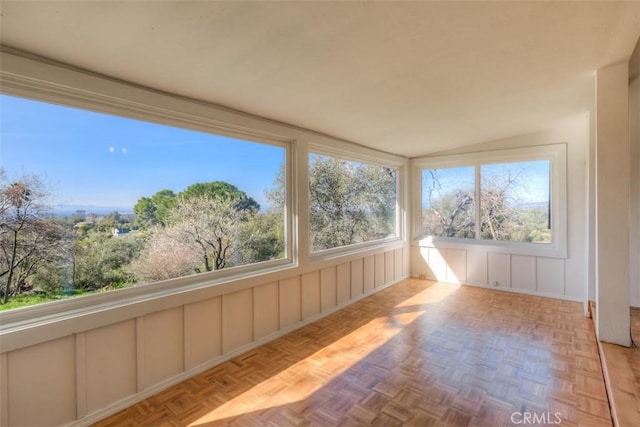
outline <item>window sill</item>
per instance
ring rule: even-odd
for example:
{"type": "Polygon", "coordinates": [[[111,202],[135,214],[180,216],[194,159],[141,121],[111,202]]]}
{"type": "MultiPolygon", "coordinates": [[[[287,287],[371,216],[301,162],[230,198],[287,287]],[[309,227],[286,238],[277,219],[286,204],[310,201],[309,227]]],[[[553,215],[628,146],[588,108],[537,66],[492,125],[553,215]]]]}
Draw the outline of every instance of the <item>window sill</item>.
{"type": "Polygon", "coordinates": [[[314,252],[310,254],[309,261],[323,261],[354,254],[362,253],[363,251],[380,248],[387,248],[391,244],[397,243],[402,245],[403,241],[401,237],[395,236],[393,237],[389,237],[384,239],[361,243],[335,248],[314,252]]]}
{"type": "Polygon", "coordinates": [[[49,326],[55,329],[45,328],[28,340],[44,341],[73,333],[81,332],[108,324],[133,318],[152,312],[167,309],[218,296],[230,292],[230,286],[234,291],[255,285],[257,278],[262,282],[267,283],[289,275],[290,270],[298,266],[290,260],[286,259],[266,262],[258,268],[232,269],[189,276],[116,290],[30,306],[0,312],[0,354],[25,345],[23,331],[49,326]],[[46,339],[40,339],[39,335],[46,335],[46,339]]]}

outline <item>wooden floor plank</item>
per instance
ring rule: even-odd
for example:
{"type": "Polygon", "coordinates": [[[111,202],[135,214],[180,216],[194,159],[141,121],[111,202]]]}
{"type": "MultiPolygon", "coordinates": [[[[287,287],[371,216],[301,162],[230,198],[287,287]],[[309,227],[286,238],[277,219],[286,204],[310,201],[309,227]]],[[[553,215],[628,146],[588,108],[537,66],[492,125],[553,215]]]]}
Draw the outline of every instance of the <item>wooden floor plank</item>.
{"type": "Polygon", "coordinates": [[[227,362],[99,422],[97,426],[160,425],[230,425],[319,426],[398,425],[481,426],[494,427],[515,425],[526,416],[548,421],[561,420],[563,426],[611,426],[598,350],[592,326],[579,303],[413,279],[409,279],[349,306],[314,323],[227,362]]]}

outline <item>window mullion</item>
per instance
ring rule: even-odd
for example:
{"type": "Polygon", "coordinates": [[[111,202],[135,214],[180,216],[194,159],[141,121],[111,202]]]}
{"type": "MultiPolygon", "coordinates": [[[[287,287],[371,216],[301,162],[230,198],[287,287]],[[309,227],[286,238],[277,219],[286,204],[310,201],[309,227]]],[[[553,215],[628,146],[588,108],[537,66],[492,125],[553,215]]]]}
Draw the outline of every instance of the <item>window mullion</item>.
{"type": "Polygon", "coordinates": [[[480,201],[481,193],[480,195],[481,190],[480,179],[481,181],[480,168],[480,164],[475,164],[475,188],[474,201],[475,231],[475,239],[480,239],[481,215],[481,199],[480,201]]]}

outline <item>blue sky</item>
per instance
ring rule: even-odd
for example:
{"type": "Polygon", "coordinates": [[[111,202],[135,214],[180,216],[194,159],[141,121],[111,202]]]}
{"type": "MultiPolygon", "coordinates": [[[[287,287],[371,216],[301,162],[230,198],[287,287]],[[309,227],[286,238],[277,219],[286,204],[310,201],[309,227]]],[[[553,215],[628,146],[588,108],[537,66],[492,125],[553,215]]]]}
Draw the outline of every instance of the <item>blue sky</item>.
{"type": "Polygon", "coordinates": [[[221,180],[232,183],[265,206],[264,190],[271,187],[284,159],[284,149],[269,145],[236,140],[225,137],[149,123],[7,96],[0,94],[0,165],[12,179],[24,174],[37,174],[54,191],[57,204],[103,206],[129,210],[138,199],[166,188],[178,192],[193,183],[221,180]]]}
{"type": "MultiPolygon", "coordinates": [[[[519,175],[518,184],[513,186],[511,196],[519,203],[546,203],[549,199],[549,184],[550,164],[548,160],[538,160],[513,163],[499,163],[482,165],[480,170],[483,181],[489,182],[493,180],[503,182],[500,177],[508,173],[519,175]]],[[[432,197],[436,199],[452,191],[463,190],[474,192],[475,184],[475,166],[464,166],[438,169],[437,172],[440,188],[433,189],[432,197]]],[[[423,208],[429,207],[430,203],[427,195],[433,184],[429,173],[425,170],[422,175],[423,208]]]]}

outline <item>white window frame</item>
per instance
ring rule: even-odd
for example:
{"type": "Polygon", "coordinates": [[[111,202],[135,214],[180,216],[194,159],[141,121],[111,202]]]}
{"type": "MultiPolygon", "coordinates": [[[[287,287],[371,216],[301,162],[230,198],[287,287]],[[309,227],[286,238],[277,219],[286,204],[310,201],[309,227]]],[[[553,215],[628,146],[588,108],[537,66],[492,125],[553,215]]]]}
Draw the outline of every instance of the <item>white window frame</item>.
{"type": "MultiPolygon", "coordinates": [[[[337,144],[326,144],[309,143],[306,159],[308,172],[309,159],[311,154],[325,155],[349,161],[357,162],[371,165],[391,168],[397,171],[396,211],[395,220],[395,235],[381,239],[328,249],[316,251],[311,251],[311,241],[310,234],[306,250],[310,260],[317,261],[329,259],[339,256],[360,252],[364,250],[387,246],[390,243],[400,243],[405,241],[405,231],[404,199],[403,188],[405,188],[405,163],[392,155],[384,156],[367,149],[356,150],[352,148],[342,147],[337,144]]],[[[308,181],[305,190],[308,198],[309,190],[308,181]]]]}
{"type": "MultiPolygon", "coordinates": [[[[482,247],[486,250],[516,254],[562,258],[567,258],[567,143],[560,143],[539,146],[507,149],[460,154],[419,158],[412,160],[414,189],[413,218],[413,241],[420,246],[435,247],[439,246],[454,247],[482,247]],[[458,238],[434,236],[424,236],[422,228],[422,170],[431,169],[461,167],[475,167],[475,202],[480,201],[480,169],[481,165],[535,161],[547,159],[550,163],[550,188],[552,235],[552,243],[541,243],[502,241],[481,239],[476,230],[476,238],[458,238]]],[[[476,219],[479,214],[479,207],[476,203],[476,219]]]]}
{"type": "Polygon", "coordinates": [[[285,257],[216,271],[207,272],[100,293],[46,303],[0,312],[0,325],[24,325],[59,316],[76,316],[85,313],[166,296],[260,275],[277,272],[296,267],[298,262],[297,231],[294,222],[297,210],[296,194],[293,190],[293,178],[296,154],[296,139],[292,136],[279,133],[281,126],[265,124],[263,120],[247,116],[238,121],[239,113],[227,111],[217,107],[135,86],[61,66],[1,51],[0,61],[4,63],[0,73],[1,82],[0,93],[32,100],[142,121],[197,131],[280,147],[284,149],[285,174],[285,257]]]}

